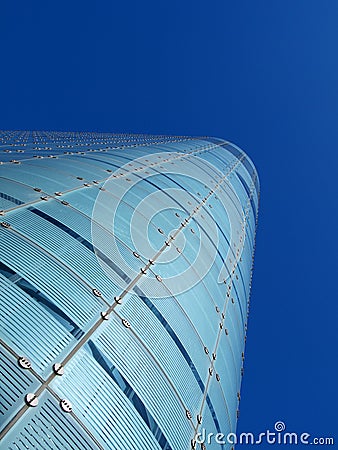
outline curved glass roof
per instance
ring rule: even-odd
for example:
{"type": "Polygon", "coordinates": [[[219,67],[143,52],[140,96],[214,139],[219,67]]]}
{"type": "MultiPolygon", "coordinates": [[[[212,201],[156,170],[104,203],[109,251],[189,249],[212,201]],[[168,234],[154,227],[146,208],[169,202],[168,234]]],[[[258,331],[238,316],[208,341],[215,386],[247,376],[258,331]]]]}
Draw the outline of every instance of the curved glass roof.
{"type": "MultiPolygon", "coordinates": [[[[0,135],[0,234],[1,256],[0,350],[1,356],[0,401],[0,427],[1,449],[143,449],[186,450],[197,446],[198,432],[227,434],[236,430],[243,366],[259,196],[259,183],[256,170],[247,155],[233,144],[218,138],[89,133],[2,131],[0,135]]],[[[207,448],[226,449],[232,445],[213,441],[207,448]]]]}

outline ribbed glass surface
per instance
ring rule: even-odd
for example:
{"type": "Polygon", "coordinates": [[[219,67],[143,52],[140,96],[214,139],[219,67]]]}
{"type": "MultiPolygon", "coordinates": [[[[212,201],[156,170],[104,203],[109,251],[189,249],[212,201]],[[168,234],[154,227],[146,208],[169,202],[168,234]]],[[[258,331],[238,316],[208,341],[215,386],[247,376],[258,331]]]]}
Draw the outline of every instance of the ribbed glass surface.
{"type": "MultiPolygon", "coordinates": [[[[0,135],[0,290],[1,294],[0,313],[0,425],[1,449],[33,449],[186,450],[200,448],[199,433],[235,433],[238,416],[259,198],[259,183],[253,163],[238,147],[221,139],[119,134],[3,131],[0,135]]],[[[205,446],[209,449],[230,449],[232,445],[211,439],[205,446]]]]}

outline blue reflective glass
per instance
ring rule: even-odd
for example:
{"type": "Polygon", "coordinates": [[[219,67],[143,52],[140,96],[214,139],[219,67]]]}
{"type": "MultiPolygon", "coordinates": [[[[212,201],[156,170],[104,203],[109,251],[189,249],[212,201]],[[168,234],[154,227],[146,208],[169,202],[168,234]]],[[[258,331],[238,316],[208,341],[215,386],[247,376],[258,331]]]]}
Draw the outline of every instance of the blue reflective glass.
{"type": "MultiPolygon", "coordinates": [[[[198,431],[226,433],[235,431],[243,365],[251,276],[259,198],[259,181],[253,163],[240,148],[222,139],[100,133],[0,132],[1,143],[8,148],[0,156],[0,210],[3,217],[0,229],[1,260],[0,265],[0,308],[1,368],[5,374],[0,383],[0,397],[2,436],[1,448],[144,450],[187,450],[198,431]],[[34,408],[27,404],[27,393],[37,393],[38,403],[34,408]],[[24,355],[30,366],[22,367],[18,362],[24,355]]],[[[227,449],[229,445],[212,442],[207,449],[227,449]]]]}

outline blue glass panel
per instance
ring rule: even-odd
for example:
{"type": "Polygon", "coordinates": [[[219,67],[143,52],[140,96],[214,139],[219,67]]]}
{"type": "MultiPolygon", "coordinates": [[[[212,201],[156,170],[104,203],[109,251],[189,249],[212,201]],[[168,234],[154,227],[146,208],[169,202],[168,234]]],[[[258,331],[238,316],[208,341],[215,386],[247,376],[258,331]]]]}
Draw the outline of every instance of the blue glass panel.
{"type": "MultiPolygon", "coordinates": [[[[0,432],[5,427],[16,414],[25,404],[24,398],[26,394],[35,390],[41,383],[27,370],[21,369],[18,365],[17,360],[0,344],[0,367],[1,371],[0,384],[0,432]]],[[[2,443],[0,448],[4,448],[2,443]]]]}
{"type": "Polygon", "coordinates": [[[2,229],[0,233],[0,242],[2,250],[2,257],[5,264],[19,274],[39,292],[43,293],[44,296],[50,299],[52,304],[59,308],[81,328],[86,329],[95,321],[95,317],[98,316],[104,305],[102,301],[92,293],[91,289],[85,286],[48,254],[37,248],[21,236],[9,230],[2,229]]]}
{"type": "MultiPolygon", "coordinates": [[[[63,449],[76,450],[100,450],[100,448],[95,442],[83,429],[70,414],[65,414],[61,409],[57,402],[48,392],[45,392],[39,399],[39,405],[35,408],[30,408],[5,437],[2,441],[1,446],[2,450],[24,450],[28,449],[47,450],[63,449]]],[[[119,450],[123,450],[120,446],[119,450]]]]}
{"type": "Polygon", "coordinates": [[[41,293],[37,292],[33,287],[19,277],[14,282],[9,279],[17,275],[1,264],[0,287],[3,294],[3,298],[0,304],[0,334],[1,338],[19,354],[27,355],[35,371],[42,375],[51,372],[52,364],[61,358],[75,343],[75,339],[80,337],[83,333],[70,319],[66,317],[65,313],[54,305],[41,293]],[[41,323],[43,323],[45,332],[41,334],[41,323]],[[6,273],[6,279],[2,273],[6,273]],[[30,324],[24,327],[23,324],[30,324]]]}

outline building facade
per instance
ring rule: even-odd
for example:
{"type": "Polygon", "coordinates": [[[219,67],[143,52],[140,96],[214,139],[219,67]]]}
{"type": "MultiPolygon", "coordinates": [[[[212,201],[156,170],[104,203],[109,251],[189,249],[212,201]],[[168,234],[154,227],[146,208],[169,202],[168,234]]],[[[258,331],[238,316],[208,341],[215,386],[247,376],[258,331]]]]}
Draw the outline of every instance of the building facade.
{"type": "Polygon", "coordinates": [[[255,168],[246,154],[234,145],[221,139],[99,133],[79,133],[2,131],[0,137],[1,282],[0,327],[1,376],[0,383],[0,449],[75,449],[148,450],[231,449],[225,437],[235,431],[238,416],[259,197],[259,182],[255,168]]]}

